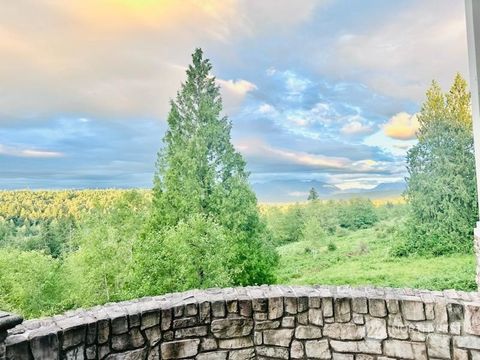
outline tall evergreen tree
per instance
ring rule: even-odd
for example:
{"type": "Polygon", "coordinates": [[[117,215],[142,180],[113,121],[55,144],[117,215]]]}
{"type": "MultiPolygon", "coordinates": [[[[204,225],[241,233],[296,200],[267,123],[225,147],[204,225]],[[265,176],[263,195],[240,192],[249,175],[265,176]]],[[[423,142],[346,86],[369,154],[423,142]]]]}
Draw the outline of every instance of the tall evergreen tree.
{"type": "Polygon", "coordinates": [[[309,192],[309,194],[307,200],[309,201],[313,201],[319,199],[319,195],[315,188],[313,187],[312,187],[309,192]]]}
{"type": "Polygon", "coordinates": [[[458,73],[448,94],[443,94],[438,84],[434,81],[426,94],[426,100],[418,117],[420,128],[417,135],[418,143],[410,149],[407,155],[407,164],[408,172],[406,198],[410,205],[410,215],[407,225],[409,232],[409,238],[405,252],[441,254],[460,251],[469,251],[472,247],[473,228],[477,217],[477,204],[472,123],[470,108],[470,97],[465,80],[458,73]]]}
{"type": "MultiPolygon", "coordinates": [[[[198,225],[199,217],[222,228],[231,253],[228,269],[233,284],[240,285],[260,283],[268,283],[273,281],[272,269],[277,260],[276,252],[270,245],[270,236],[258,213],[256,197],[249,185],[245,161],[231,143],[230,131],[232,126],[227,117],[221,115],[222,109],[222,101],[218,87],[211,73],[212,67],[208,59],[204,59],[202,49],[196,49],[192,56],[193,63],[187,69],[187,77],[171,106],[168,118],[168,129],[164,138],[164,148],[159,152],[154,180],[152,221],[148,232],[158,232],[192,221],[200,232],[207,227],[198,225]]],[[[198,269],[200,281],[197,286],[203,286],[201,279],[205,278],[205,269],[198,269]]],[[[155,236],[157,244],[162,244],[162,234],[155,236]]],[[[209,237],[202,233],[198,237],[199,241],[209,237]]],[[[162,245],[158,245],[158,251],[162,251],[162,245]]],[[[195,246],[194,242],[185,248],[195,246]]]]}

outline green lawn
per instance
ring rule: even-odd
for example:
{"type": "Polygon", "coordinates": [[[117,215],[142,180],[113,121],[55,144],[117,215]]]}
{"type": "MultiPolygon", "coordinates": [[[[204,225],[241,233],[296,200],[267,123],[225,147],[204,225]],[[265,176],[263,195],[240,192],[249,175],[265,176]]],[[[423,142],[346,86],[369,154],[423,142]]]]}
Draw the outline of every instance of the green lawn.
{"type": "Polygon", "coordinates": [[[370,229],[346,232],[344,236],[332,236],[316,241],[303,241],[292,243],[279,247],[280,261],[277,271],[277,282],[283,284],[297,284],[302,285],[327,284],[370,285],[396,287],[409,287],[436,290],[450,289],[465,290],[476,290],[475,277],[475,260],[473,255],[464,254],[427,258],[421,257],[399,258],[389,255],[390,249],[394,243],[393,236],[384,230],[392,227],[392,222],[383,221],[370,229]],[[335,243],[336,250],[328,250],[328,243],[335,243]]]}

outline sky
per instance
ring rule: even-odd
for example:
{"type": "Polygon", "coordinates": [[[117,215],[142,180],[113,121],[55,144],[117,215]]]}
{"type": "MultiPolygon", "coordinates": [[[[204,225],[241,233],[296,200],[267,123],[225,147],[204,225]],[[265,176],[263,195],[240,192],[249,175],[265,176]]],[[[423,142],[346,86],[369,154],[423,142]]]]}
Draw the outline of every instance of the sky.
{"type": "Polygon", "coordinates": [[[415,143],[416,117],[429,85],[434,78],[447,91],[457,71],[468,78],[464,2],[456,0],[261,0],[18,0],[2,2],[0,14],[0,188],[106,188],[151,187],[155,159],[165,131],[169,104],[185,77],[185,71],[195,47],[201,47],[210,60],[224,99],[224,112],[233,122],[232,141],[247,161],[252,183],[314,180],[334,185],[343,190],[371,188],[381,183],[402,181],[406,174],[405,153],[415,143]]]}

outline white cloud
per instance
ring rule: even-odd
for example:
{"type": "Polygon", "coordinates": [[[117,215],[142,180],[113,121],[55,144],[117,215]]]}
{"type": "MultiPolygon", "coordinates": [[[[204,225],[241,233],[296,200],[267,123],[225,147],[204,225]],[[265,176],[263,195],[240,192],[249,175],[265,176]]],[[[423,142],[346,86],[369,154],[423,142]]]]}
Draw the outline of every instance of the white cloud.
{"type": "Polygon", "coordinates": [[[224,107],[225,112],[229,114],[236,111],[236,110],[242,103],[248,93],[253,91],[257,89],[257,86],[251,82],[243,79],[235,80],[231,80],[217,79],[217,82],[220,86],[221,93],[223,98],[224,107]]]}
{"type": "Polygon", "coordinates": [[[419,123],[417,118],[417,114],[411,115],[405,112],[400,112],[390,118],[388,122],[383,126],[383,128],[385,135],[391,138],[399,140],[411,140],[416,138],[416,134],[419,128],[419,123]]]}
{"type": "Polygon", "coordinates": [[[21,148],[17,147],[7,146],[0,144],[0,155],[28,158],[54,158],[63,157],[64,153],[53,151],[35,149],[21,148]]]}
{"type": "Polygon", "coordinates": [[[344,134],[347,135],[360,135],[367,134],[372,132],[372,128],[370,126],[362,124],[361,122],[357,121],[351,121],[346,124],[342,127],[340,131],[344,134]]]}
{"type": "Polygon", "coordinates": [[[259,105],[258,112],[260,112],[262,114],[274,113],[276,111],[274,107],[271,105],[266,103],[259,105]]]}

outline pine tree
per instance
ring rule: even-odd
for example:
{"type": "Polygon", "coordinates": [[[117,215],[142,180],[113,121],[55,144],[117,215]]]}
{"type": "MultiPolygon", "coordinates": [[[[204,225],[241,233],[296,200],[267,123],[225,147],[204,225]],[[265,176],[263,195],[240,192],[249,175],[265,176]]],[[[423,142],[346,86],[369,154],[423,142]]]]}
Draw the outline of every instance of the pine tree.
{"type": "MultiPolygon", "coordinates": [[[[157,232],[155,239],[157,249],[161,252],[162,231],[187,224],[191,221],[193,226],[201,231],[198,235],[199,240],[209,238],[204,232],[205,226],[199,225],[199,218],[215,227],[220,227],[230,245],[231,254],[225,256],[232,259],[227,266],[232,284],[241,285],[260,283],[268,283],[273,281],[272,269],[277,260],[276,252],[270,245],[270,235],[259,216],[256,197],[249,185],[245,161],[231,143],[230,133],[232,125],[228,118],[222,115],[222,101],[218,87],[211,73],[212,67],[208,59],[204,59],[202,49],[196,49],[192,56],[193,62],[187,69],[187,77],[171,106],[168,118],[168,129],[164,138],[164,148],[159,152],[154,180],[152,219],[148,233],[157,232]]],[[[198,287],[205,286],[206,269],[198,268],[198,287]]],[[[185,249],[192,248],[195,244],[185,245],[185,249]]],[[[170,232],[168,238],[173,238],[170,232]]]]}
{"type": "Polygon", "coordinates": [[[313,201],[319,199],[319,195],[315,188],[313,187],[312,187],[309,192],[309,194],[307,200],[309,201],[313,201]]]}
{"type": "Polygon", "coordinates": [[[410,214],[407,224],[409,232],[409,239],[404,253],[426,253],[439,254],[469,251],[472,247],[473,228],[477,217],[477,209],[472,122],[470,110],[470,97],[465,80],[458,73],[448,94],[443,94],[438,84],[434,81],[427,93],[427,97],[418,117],[420,128],[417,135],[419,143],[410,149],[407,155],[407,164],[408,172],[406,198],[410,206],[410,214]]]}

